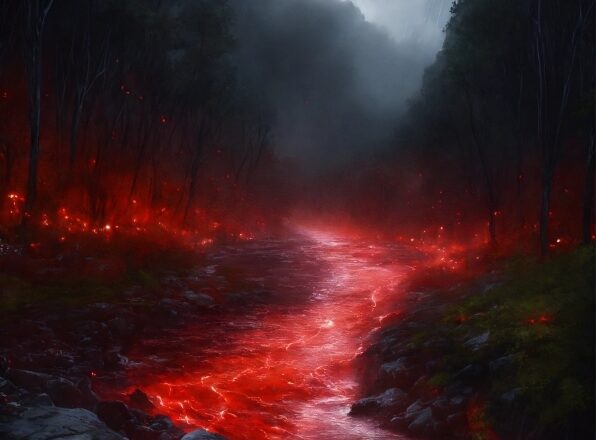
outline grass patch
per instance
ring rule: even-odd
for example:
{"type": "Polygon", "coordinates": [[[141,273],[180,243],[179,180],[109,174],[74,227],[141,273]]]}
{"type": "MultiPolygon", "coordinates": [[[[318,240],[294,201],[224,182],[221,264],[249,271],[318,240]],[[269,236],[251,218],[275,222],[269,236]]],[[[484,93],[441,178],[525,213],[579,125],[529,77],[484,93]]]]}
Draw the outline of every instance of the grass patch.
{"type": "Polygon", "coordinates": [[[117,286],[111,283],[103,283],[95,279],[80,278],[71,280],[67,283],[38,284],[24,279],[10,276],[0,275],[0,310],[7,313],[15,312],[21,309],[33,306],[48,305],[75,306],[93,302],[112,300],[118,293],[117,286]]]}
{"type": "Polygon", "coordinates": [[[446,336],[453,346],[441,359],[441,370],[432,380],[438,385],[448,385],[458,380],[457,372],[471,363],[482,365],[487,373],[479,386],[488,397],[488,412],[496,427],[511,415],[512,405],[522,411],[524,418],[535,425],[535,432],[581,432],[592,429],[592,417],[594,406],[594,274],[595,264],[593,247],[586,247],[542,262],[532,258],[519,258],[508,262],[504,270],[504,282],[483,293],[474,293],[453,307],[432,334],[446,336]],[[472,337],[486,332],[490,334],[488,342],[476,350],[466,343],[472,337]],[[507,357],[508,368],[490,368],[491,362],[507,357]],[[503,394],[515,390],[514,403],[503,404],[503,394]]]}
{"type": "Polygon", "coordinates": [[[109,240],[97,237],[71,235],[64,244],[50,234],[35,237],[35,247],[24,243],[22,253],[0,256],[0,319],[15,319],[20,310],[35,306],[74,307],[95,302],[118,302],[123,298],[122,293],[133,287],[138,287],[147,295],[157,294],[160,289],[160,279],[165,275],[183,275],[202,262],[201,257],[191,250],[171,242],[163,243],[139,238],[116,235],[109,240]]]}

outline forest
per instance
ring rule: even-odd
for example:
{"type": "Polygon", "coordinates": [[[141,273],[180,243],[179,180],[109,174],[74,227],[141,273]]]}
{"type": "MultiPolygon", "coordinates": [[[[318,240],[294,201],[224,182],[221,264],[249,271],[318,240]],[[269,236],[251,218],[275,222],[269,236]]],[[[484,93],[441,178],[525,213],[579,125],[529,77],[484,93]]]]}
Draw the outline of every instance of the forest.
{"type": "Polygon", "coordinates": [[[0,333],[0,438],[45,440],[75,436],[105,440],[330,439],[580,439],[594,436],[595,239],[595,8],[590,0],[393,0],[0,0],[0,333]]]}

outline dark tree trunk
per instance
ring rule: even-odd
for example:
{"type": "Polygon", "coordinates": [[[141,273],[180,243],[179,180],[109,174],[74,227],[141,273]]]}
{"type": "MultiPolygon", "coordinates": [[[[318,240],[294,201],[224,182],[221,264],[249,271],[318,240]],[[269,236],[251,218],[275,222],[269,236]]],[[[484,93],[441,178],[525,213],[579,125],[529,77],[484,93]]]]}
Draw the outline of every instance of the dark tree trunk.
{"type": "Polygon", "coordinates": [[[41,113],[42,57],[42,37],[45,20],[54,0],[28,0],[25,5],[26,23],[25,36],[26,34],[25,52],[29,92],[30,147],[28,173],[24,208],[23,223],[26,223],[36,203],[37,193],[40,131],[41,113]]]}
{"type": "Polygon", "coordinates": [[[477,128],[474,113],[474,109],[471,94],[466,84],[464,84],[464,88],[468,109],[468,117],[473,140],[478,154],[483,175],[488,202],[489,214],[488,230],[491,248],[497,248],[496,220],[496,216],[499,208],[495,178],[493,173],[481,142],[479,132],[477,128]]]}
{"type": "Polygon", "coordinates": [[[540,255],[543,257],[548,254],[549,246],[549,226],[550,206],[553,178],[552,173],[550,169],[546,169],[543,174],[542,189],[541,204],[539,226],[540,255]]]}
{"type": "Polygon", "coordinates": [[[584,192],[583,211],[582,238],[582,242],[585,244],[590,244],[592,240],[592,231],[595,197],[595,154],[596,156],[594,133],[592,133],[590,137],[585,184],[584,192]]]}
{"type": "Polygon", "coordinates": [[[489,214],[489,234],[490,242],[491,246],[495,247],[497,246],[496,227],[496,222],[497,210],[492,210],[489,214]]]}
{"type": "Polygon", "coordinates": [[[72,112],[71,124],[70,137],[69,160],[69,167],[72,172],[76,161],[78,135],[83,104],[82,100],[81,91],[77,89],[76,95],[74,100],[74,104],[72,112]]]}
{"type": "Polygon", "coordinates": [[[189,192],[186,205],[183,216],[183,225],[187,225],[191,208],[193,204],[196,193],[198,177],[198,172],[202,157],[202,153],[206,136],[207,127],[206,116],[202,114],[196,141],[196,145],[193,154],[193,158],[191,164],[190,173],[189,192]]]}
{"type": "Polygon", "coordinates": [[[549,249],[549,221],[550,201],[554,176],[561,152],[563,127],[574,77],[577,55],[582,29],[591,16],[593,2],[579,2],[576,8],[577,16],[572,24],[560,21],[558,6],[565,4],[565,2],[545,2],[537,0],[536,4],[535,37],[536,69],[538,80],[537,106],[538,124],[538,140],[543,152],[543,161],[542,197],[540,213],[540,256],[545,256],[549,249]]]}

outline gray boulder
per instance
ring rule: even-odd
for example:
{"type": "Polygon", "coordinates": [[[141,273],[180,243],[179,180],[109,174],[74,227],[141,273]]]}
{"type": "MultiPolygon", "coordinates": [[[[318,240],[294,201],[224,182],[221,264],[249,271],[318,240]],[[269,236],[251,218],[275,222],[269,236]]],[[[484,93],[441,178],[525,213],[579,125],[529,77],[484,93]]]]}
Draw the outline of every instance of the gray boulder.
{"type": "Polygon", "coordinates": [[[424,433],[429,432],[434,429],[435,422],[433,418],[433,413],[431,408],[427,407],[419,412],[414,419],[408,426],[409,430],[416,433],[424,433]]]}
{"type": "Polygon", "coordinates": [[[519,388],[515,388],[508,391],[502,394],[499,398],[501,402],[510,405],[518,398],[521,390],[519,388]]]}
{"type": "Polygon", "coordinates": [[[514,364],[515,360],[515,355],[507,355],[494,360],[489,363],[489,369],[491,373],[499,373],[503,372],[508,369],[514,364]]]}
{"type": "Polygon", "coordinates": [[[400,358],[391,362],[381,364],[381,371],[387,375],[396,376],[405,373],[407,370],[406,363],[403,358],[400,358]]]}
{"type": "Polygon", "coordinates": [[[490,331],[486,331],[477,336],[471,338],[467,340],[464,344],[469,347],[474,351],[478,350],[484,346],[488,341],[490,337],[490,331]]]}
{"type": "Polygon", "coordinates": [[[350,414],[359,414],[371,411],[377,411],[381,409],[393,407],[391,408],[400,407],[402,408],[406,405],[408,397],[407,393],[397,388],[391,388],[380,394],[361,399],[354,404],[350,410],[350,414]]]}
{"type": "Polygon", "coordinates": [[[200,429],[186,434],[180,440],[227,440],[223,436],[216,434],[200,429]]]}
{"type": "Polygon", "coordinates": [[[122,436],[112,431],[91,412],[84,409],[71,409],[49,406],[27,407],[15,414],[0,416],[0,438],[7,440],[46,440],[64,438],[82,440],[126,440],[122,436]]]}
{"type": "Polygon", "coordinates": [[[214,299],[210,295],[203,293],[197,293],[191,290],[184,292],[183,296],[186,300],[193,304],[197,306],[206,307],[212,306],[214,303],[214,299]]]}

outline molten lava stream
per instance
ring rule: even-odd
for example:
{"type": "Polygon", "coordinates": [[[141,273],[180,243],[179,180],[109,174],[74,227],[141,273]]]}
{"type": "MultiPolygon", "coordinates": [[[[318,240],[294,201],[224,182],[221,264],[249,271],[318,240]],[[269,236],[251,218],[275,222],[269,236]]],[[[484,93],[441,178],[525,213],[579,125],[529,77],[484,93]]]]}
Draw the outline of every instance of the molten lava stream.
{"type": "Polygon", "coordinates": [[[394,439],[404,438],[381,429],[374,422],[347,416],[350,406],[357,398],[357,385],[352,367],[352,360],[366,344],[366,339],[379,324],[383,316],[392,311],[399,300],[399,291],[396,287],[413,257],[403,248],[392,246],[377,247],[361,242],[304,230],[299,240],[253,242],[240,248],[228,248],[213,257],[214,265],[231,261],[261,281],[263,286],[286,300],[248,308],[223,315],[199,317],[200,323],[181,329],[172,330],[157,338],[143,341],[132,350],[128,378],[133,386],[118,392],[127,393],[137,387],[147,393],[162,413],[166,413],[189,429],[200,427],[225,435],[231,439],[394,439]],[[281,268],[265,262],[277,258],[285,263],[281,268]],[[321,270],[320,274],[312,274],[314,266],[321,270]],[[293,295],[300,299],[292,304],[293,295]]]}

